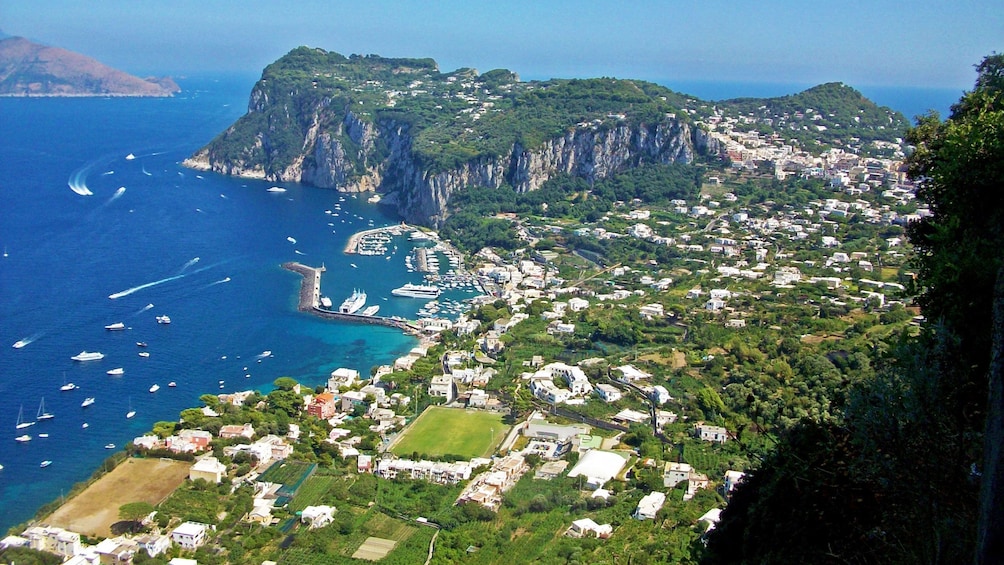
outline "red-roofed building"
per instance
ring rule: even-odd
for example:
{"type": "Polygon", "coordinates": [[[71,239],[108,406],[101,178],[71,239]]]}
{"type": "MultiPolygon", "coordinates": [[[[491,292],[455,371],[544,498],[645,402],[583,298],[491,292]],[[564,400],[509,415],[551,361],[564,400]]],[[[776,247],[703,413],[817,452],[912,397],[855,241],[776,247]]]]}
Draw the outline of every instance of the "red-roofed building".
{"type": "Polygon", "coordinates": [[[307,413],[321,419],[326,419],[330,418],[336,414],[337,405],[335,401],[335,396],[331,393],[322,393],[315,396],[307,408],[307,413]]]}

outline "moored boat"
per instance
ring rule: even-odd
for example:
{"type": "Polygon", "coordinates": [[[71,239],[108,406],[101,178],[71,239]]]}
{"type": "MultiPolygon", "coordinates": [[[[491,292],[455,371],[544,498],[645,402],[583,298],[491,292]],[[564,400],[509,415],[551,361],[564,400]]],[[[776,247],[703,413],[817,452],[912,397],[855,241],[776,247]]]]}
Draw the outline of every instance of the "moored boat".
{"type": "Polygon", "coordinates": [[[40,463],[40,467],[43,468],[47,467],[52,464],[52,461],[50,460],[45,460],[40,463]]]}
{"type": "Polygon", "coordinates": [[[41,397],[40,404],[37,412],[36,419],[37,421],[52,419],[55,415],[49,412],[45,409],[44,401],[44,397],[41,397]]]}
{"type": "Polygon", "coordinates": [[[355,289],[352,294],[340,305],[339,310],[340,313],[354,314],[362,308],[365,304],[367,296],[365,292],[357,289],[355,289]]]}
{"type": "Polygon", "coordinates": [[[436,298],[440,295],[441,291],[439,287],[432,285],[418,285],[410,283],[406,284],[391,291],[392,295],[396,296],[416,298],[436,298]]]}
{"type": "Polygon", "coordinates": [[[380,307],[379,305],[373,305],[365,308],[361,313],[362,315],[367,316],[373,316],[379,311],[380,307]]]}
{"type": "Polygon", "coordinates": [[[165,315],[160,315],[162,316],[156,316],[156,320],[158,324],[170,324],[171,320],[169,316],[165,315]]]}
{"type": "Polygon", "coordinates": [[[125,329],[125,324],[121,322],[118,322],[104,326],[105,329],[111,331],[117,331],[125,329]]]}
{"type": "Polygon", "coordinates": [[[150,353],[145,351],[142,351],[137,354],[141,357],[142,357],[146,358],[150,356],[150,353]]]}
{"type": "Polygon", "coordinates": [[[104,445],[105,449],[115,449],[115,444],[111,443],[104,445]]]}
{"type": "Polygon", "coordinates": [[[81,403],[81,407],[84,408],[94,404],[96,398],[92,397],[88,397],[81,403]]]}
{"type": "Polygon", "coordinates": [[[22,435],[15,438],[15,441],[22,443],[26,442],[31,441],[32,437],[27,434],[22,435]]]}
{"type": "Polygon", "coordinates": [[[104,358],[104,354],[97,352],[92,352],[82,351],[82,352],[70,358],[76,361],[86,361],[99,360],[104,358]]]}
{"type": "Polygon", "coordinates": [[[157,384],[155,384],[151,386],[149,390],[150,393],[154,393],[158,391],[160,388],[161,387],[157,384]]]}
{"type": "Polygon", "coordinates": [[[172,388],[177,386],[177,383],[173,381],[172,381],[168,383],[168,387],[172,387],[172,388]]]}
{"type": "Polygon", "coordinates": [[[119,376],[123,374],[124,374],[124,369],[125,368],[119,367],[107,371],[106,373],[111,376],[119,376]]]}
{"type": "Polygon", "coordinates": [[[23,416],[23,406],[20,408],[16,425],[16,429],[23,429],[31,426],[35,424],[35,422],[30,422],[24,421],[23,416]]]}

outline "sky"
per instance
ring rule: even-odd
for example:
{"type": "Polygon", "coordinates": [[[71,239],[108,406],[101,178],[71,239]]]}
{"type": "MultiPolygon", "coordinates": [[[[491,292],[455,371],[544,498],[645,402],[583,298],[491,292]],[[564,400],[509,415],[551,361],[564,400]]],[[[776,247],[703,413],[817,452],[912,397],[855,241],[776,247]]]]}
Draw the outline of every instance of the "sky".
{"type": "Polygon", "coordinates": [[[854,86],[899,86],[970,89],[975,79],[974,65],[992,52],[1004,52],[1004,3],[999,0],[945,0],[819,2],[800,0],[624,0],[620,1],[550,0],[301,1],[229,0],[0,0],[0,31],[76,51],[133,74],[181,74],[223,71],[254,74],[298,45],[306,45],[346,54],[377,54],[388,57],[432,57],[445,72],[462,67],[511,69],[525,79],[609,77],[642,79],[656,82],[701,81],[816,84],[838,80],[854,86]]]}

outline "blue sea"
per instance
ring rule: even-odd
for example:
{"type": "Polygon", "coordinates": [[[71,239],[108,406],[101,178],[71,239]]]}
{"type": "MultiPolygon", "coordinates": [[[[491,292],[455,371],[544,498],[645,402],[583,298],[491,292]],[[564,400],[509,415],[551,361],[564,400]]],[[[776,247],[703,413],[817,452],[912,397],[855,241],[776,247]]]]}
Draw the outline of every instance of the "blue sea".
{"type": "Polygon", "coordinates": [[[175,420],[181,409],[199,405],[199,395],[266,387],[283,375],[313,386],[324,381],[333,369],[347,366],[368,375],[372,366],[389,363],[415,346],[415,340],[394,329],[322,320],[296,311],[300,277],[279,267],[285,260],[326,267],[321,290],[337,304],[359,287],[368,293],[368,303],[381,305],[380,314],[413,317],[424,301],[391,297],[390,290],[407,282],[421,282],[420,275],[406,271],[404,259],[410,247],[404,236],[390,257],[345,255],[343,249],[352,232],[400,222],[363,198],[287,183],[285,193],[266,192],[274,183],[224,177],[183,168],[179,163],[244,113],[255,76],[180,80],[184,92],[171,99],[0,99],[3,128],[0,149],[0,301],[0,466],[0,532],[31,517],[40,505],[57,498],[86,477],[111,453],[104,445],[122,446],[160,420],[175,420]],[[14,428],[20,410],[33,421],[42,399],[54,418],[20,431],[14,428]],[[105,353],[103,361],[77,362],[69,358],[84,350],[105,353]],[[106,331],[105,324],[124,322],[126,331],[106,331]],[[20,444],[13,439],[26,432],[34,439],[20,444]],[[123,367],[123,376],[108,376],[106,370],[123,367]],[[78,390],[60,391],[65,382],[77,384],[78,390]],[[169,315],[170,325],[157,324],[159,315],[169,315]],[[81,402],[92,395],[97,401],[84,409],[81,402]],[[12,345],[22,340],[30,343],[16,350],[12,345]]]}
{"type": "MultiPolygon", "coordinates": [[[[345,240],[356,231],[400,221],[364,199],[286,182],[284,193],[266,192],[274,183],[224,177],[182,168],[180,162],[244,114],[255,76],[180,79],[183,93],[170,99],[0,99],[3,130],[0,141],[0,415],[0,532],[31,517],[39,506],[66,493],[75,482],[86,479],[109,453],[105,444],[121,446],[160,420],[174,420],[182,409],[198,405],[200,394],[267,388],[281,375],[312,385],[323,382],[334,368],[351,367],[365,374],[375,365],[388,363],[414,346],[414,339],[391,329],[321,320],[295,311],[300,277],[279,267],[286,260],[327,267],[321,288],[336,304],[360,287],[383,314],[413,317],[423,301],[391,298],[390,289],[421,278],[405,269],[404,258],[411,246],[402,239],[390,257],[344,255],[345,240]],[[24,430],[14,430],[19,411],[33,421],[42,398],[54,417],[24,430]],[[104,360],[78,363],[69,358],[84,350],[104,352],[104,360]],[[126,331],[109,332],[103,326],[123,321],[126,331]],[[27,444],[13,441],[22,432],[34,436],[27,444]],[[168,314],[173,323],[161,326],[154,317],[168,314]],[[59,389],[67,381],[80,387],[67,393],[59,389]],[[108,376],[107,370],[122,367],[123,376],[108,376]],[[79,406],[90,395],[97,400],[88,408],[79,406]],[[153,383],[162,386],[154,395],[147,391],[153,383]]],[[[910,116],[932,107],[945,113],[961,92],[933,89],[888,89],[865,94],[910,116]]],[[[801,90],[798,86],[719,83],[670,84],[666,86],[708,99],[789,94],[801,90]]]]}

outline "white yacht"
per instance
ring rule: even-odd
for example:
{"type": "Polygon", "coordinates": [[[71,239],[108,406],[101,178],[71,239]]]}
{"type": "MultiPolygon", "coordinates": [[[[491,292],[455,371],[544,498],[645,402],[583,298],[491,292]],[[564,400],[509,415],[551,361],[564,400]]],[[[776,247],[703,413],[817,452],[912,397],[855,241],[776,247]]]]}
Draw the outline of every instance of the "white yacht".
{"type": "Polygon", "coordinates": [[[160,388],[161,387],[157,384],[155,384],[151,386],[149,390],[150,393],[154,393],[158,391],[160,388]]]}
{"type": "Polygon", "coordinates": [[[84,408],[94,404],[96,398],[92,397],[88,397],[81,403],[81,407],[84,408]]]}
{"type": "Polygon", "coordinates": [[[104,326],[105,329],[111,331],[119,331],[125,329],[125,324],[121,322],[118,322],[104,326]]]}
{"type": "Polygon", "coordinates": [[[339,312],[342,313],[353,314],[360,310],[365,304],[367,296],[365,292],[360,290],[356,289],[351,296],[346,299],[339,307],[339,312]]]}
{"type": "Polygon", "coordinates": [[[16,429],[23,429],[31,426],[37,423],[33,421],[29,422],[23,420],[23,406],[21,406],[18,416],[16,425],[16,429]]]}
{"type": "Polygon", "coordinates": [[[171,320],[169,316],[165,315],[160,315],[162,316],[156,316],[156,319],[157,323],[162,324],[170,324],[171,320]]]}
{"type": "Polygon", "coordinates": [[[107,371],[106,373],[111,376],[119,376],[124,374],[124,368],[120,367],[119,367],[107,371]]]}
{"type": "Polygon", "coordinates": [[[440,295],[441,291],[437,286],[431,285],[419,285],[408,283],[403,286],[395,289],[391,291],[392,295],[396,296],[416,298],[436,298],[440,295]]]}
{"type": "Polygon", "coordinates": [[[86,361],[99,360],[104,358],[104,354],[97,352],[92,352],[82,351],[82,352],[70,358],[76,361],[86,361]]]}

